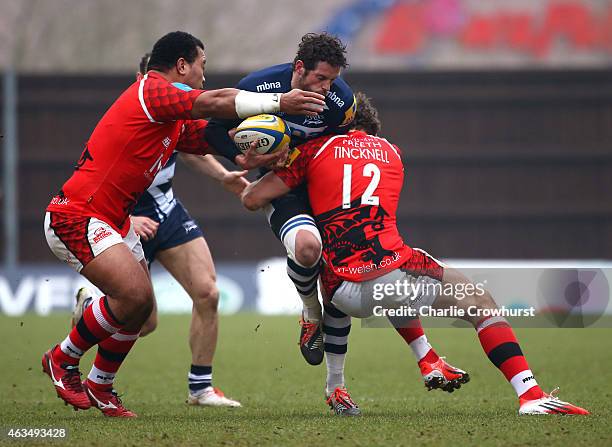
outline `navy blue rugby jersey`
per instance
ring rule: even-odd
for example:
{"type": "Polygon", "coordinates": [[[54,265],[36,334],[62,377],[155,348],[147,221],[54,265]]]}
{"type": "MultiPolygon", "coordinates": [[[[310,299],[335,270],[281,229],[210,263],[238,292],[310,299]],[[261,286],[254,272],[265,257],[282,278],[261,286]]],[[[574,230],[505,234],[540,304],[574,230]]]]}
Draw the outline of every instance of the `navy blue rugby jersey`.
{"type": "Polygon", "coordinates": [[[139,199],[132,214],[138,216],[146,216],[160,223],[164,222],[177,203],[172,186],[178,152],[175,151],[165,165],[159,172],[154,179],[151,185],[139,199]]]}
{"type": "MultiPolygon", "coordinates": [[[[330,90],[327,94],[325,110],[318,116],[290,115],[281,112],[277,114],[285,120],[291,129],[292,137],[291,146],[296,146],[310,139],[324,135],[345,133],[355,114],[356,108],[356,101],[352,89],[342,78],[338,76],[333,82],[330,90]]],[[[285,93],[291,90],[291,81],[293,70],[292,62],[269,67],[252,73],[243,78],[235,88],[260,93],[285,93]]],[[[233,162],[236,155],[241,153],[227,134],[228,130],[237,126],[242,121],[239,119],[231,120],[211,119],[206,129],[206,138],[216,151],[233,162]]]]}

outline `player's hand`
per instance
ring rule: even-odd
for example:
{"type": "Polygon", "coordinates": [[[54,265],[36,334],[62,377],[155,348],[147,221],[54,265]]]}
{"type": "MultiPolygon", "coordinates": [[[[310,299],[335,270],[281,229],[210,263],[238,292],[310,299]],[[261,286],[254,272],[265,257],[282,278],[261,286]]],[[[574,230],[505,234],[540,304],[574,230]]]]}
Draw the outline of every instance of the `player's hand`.
{"type": "Polygon", "coordinates": [[[145,241],[148,241],[154,238],[157,232],[159,225],[159,223],[147,217],[141,216],[131,216],[130,219],[135,232],[145,241]]]}
{"type": "Polygon", "coordinates": [[[228,171],[223,177],[221,181],[222,186],[228,191],[238,196],[240,196],[242,192],[250,183],[244,176],[248,173],[248,170],[244,170],[242,171],[228,171]]]}
{"type": "Polygon", "coordinates": [[[237,165],[244,170],[248,170],[263,167],[273,168],[283,157],[286,159],[288,147],[282,149],[270,154],[258,154],[256,150],[257,148],[257,141],[254,141],[250,146],[248,150],[243,154],[236,156],[235,159],[237,165]]]}
{"type": "Polygon", "coordinates": [[[323,112],[325,104],[325,96],[317,93],[296,89],[294,89],[289,92],[281,94],[280,105],[280,111],[288,114],[297,115],[307,115],[312,116],[317,115],[323,112]]]}
{"type": "Polygon", "coordinates": [[[284,148],[278,151],[278,152],[282,153],[280,157],[273,166],[267,166],[271,169],[280,169],[285,167],[289,156],[289,145],[287,144],[284,148]]]}

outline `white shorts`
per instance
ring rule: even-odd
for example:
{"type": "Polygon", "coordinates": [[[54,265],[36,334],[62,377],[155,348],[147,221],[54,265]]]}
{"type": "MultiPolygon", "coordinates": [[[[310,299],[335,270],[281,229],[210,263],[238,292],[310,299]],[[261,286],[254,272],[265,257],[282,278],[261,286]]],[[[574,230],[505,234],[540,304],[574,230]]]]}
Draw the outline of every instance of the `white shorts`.
{"type": "Polygon", "coordinates": [[[106,222],[93,217],[84,217],[54,212],[47,212],[45,216],[44,227],[47,242],[52,252],[61,260],[65,262],[79,272],[93,259],[112,246],[121,243],[126,244],[138,262],[144,259],[144,254],[139,236],[134,231],[132,227],[124,238],[106,222]]]}
{"type": "Polygon", "coordinates": [[[417,314],[422,307],[431,306],[441,291],[441,280],[425,274],[419,274],[401,269],[396,269],[384,275],[368,281],[360,282],[345,281],[338,287],[331,300],[332,304],[341,311],[353,317],[360,318],[367,318],[373,315],[375,306],[380,306],[384,309],[395,309],[405,306],[415,309],[417,314]]]}

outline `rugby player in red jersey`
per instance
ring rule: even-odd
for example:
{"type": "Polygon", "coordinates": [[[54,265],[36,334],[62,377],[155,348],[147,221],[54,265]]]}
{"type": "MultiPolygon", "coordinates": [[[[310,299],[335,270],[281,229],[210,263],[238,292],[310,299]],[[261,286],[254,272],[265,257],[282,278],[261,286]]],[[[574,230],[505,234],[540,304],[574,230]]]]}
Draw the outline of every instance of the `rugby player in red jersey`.
{"type": "MultiPolygon", "coordinates": [[[[244,190],[242,200],[247,209],[256,210],[305,181],[314,216],[322,235],[324,267],[321,277],[326,305],[331,311],[362,318],[370,317],[375,304],[381,304],[387,308],[407,307],[418,310],[429,305],[437,310],[453,307],[464,310],[463,318],[474,326],[483,349],[493,364],[500,369],[519,397],[519,414],[589,414],[585,410],[543,392],[530,369],[512,330],[505,318],[473,316],[484,312],[467,312],[468,308],[480,310],[498,308],[489,293],[474,287],[464,287],[471,282],[458,271],[440,263],[425,252],[405,244],[397,229],[396,212],[404,177],[404,169],[399,148],[377,135],[380,125],[376,111],[363,94],[357,94],[357,115],[347,135],[321,137],[298,147],[300,154],[288,167],[267,174],[244,190]],[[440,285],[444,288],[421,287],[419,294],[407,293],[402,284],[440,285]],[[460,299],[436,291],[449,289],[466,291],[464,298],[460,299]]],[[[326,388],[327,402],[337,414],[352,416],[361,414],[345,387],[343,357],[326,357],[328,370],[326,388]]]]}
{"type": "MultiPolygon", "coordinates": [[[[287,274],[294,284],[303,304],[299,342],[300,351],[307,363],[317,365],[323,362],[324,355],[344,354],[348,350],[347,342],[350,329],[350,318],[337,312],[333,314],[322,312],[317,285],[321,261],[321,237],[313,219],[305,186],[301,185],[290,193],[271,202],[265,210],[266,217],[274,234],[283,244],[287,254],[287,274]],[[322,342],[324,330],[335,333],[329,335],[327,344],[322,342]]],[[[293,62],[268,67],[250,74],[241,80],[237,87],[253,91],[270,91],[281,92],[296,88],[325,94],[327,99],[325,112],[317,117],[281,115],[292,132],[292,147],[321,136],[333,134],[344,134],[353,118],[355,110],[355,99],[351,88],[340,75],[347,65],[346,48],[340,39],[327,33],[308,33],[303,36],[293,62]]],[[[407,318],[402,323],[395,325],[400,336],[410,347],[416,359],[425,385],[430,390],[437,388],[451,393],[469,380],[469,375],[464,371],[449,364],[437,354],[429,342],[418,318],[407,318]]],[[[228,131],[240,123],[235,120],[213,120],[208,123],[206,137],[217,151],[244,169],[249,168],[239,150],[229,136],[228,131]]]]}
{"type": "MultiPolygon", "coordinates": [[[[188,33],[177,31],[164,36],[154,44],[147,74],[124,91],[104,115],[94,130],[75,168],[75,172],[51,201],[45,217],[45,231],[48,244],[55,255],[74,268],[106,294],[85,310],[82,317],[64,340],[44,354],[42,361],[44,372],[50,376],[59,397],[76,409],[86,409],[96,405],[106,416],[135,417],[134,413],[126,409],[113,391],[113,381],[116,372],[137,338],[141,327],[152,311],[154,300],[153,291],[141,244],[131,225],[129,216],[140,195],[144,192],[175,150],[189,153],[204,154],[212,152],[204,138],[207,116],[232,118],[279,112],[315,115],[323,110],[324,96],[296,89],[284,94],[259,94],[230,88],[207,91],[201,90],[206,59],[202,42],[188,33]],[[98,345],[98,353],[90,377],[100,379],[96,382],[88,378],[82,385],[78,367],[81,356],[94,345],[98,345]]],[[[262,158],[262,163],[274,161],[280,154],[262,158]]]]}

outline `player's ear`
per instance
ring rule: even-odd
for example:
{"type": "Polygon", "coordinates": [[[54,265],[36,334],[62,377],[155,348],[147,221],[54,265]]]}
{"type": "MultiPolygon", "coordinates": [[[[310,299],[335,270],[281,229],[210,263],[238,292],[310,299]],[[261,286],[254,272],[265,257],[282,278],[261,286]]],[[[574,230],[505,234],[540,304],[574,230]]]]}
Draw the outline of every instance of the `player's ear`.
{"type": "Polygon", "coordinates": [[[304,62],[301,60],[297,60],[294,64],[294,70],[298,75],[302,76],[304,73],[305,69],[304,62]]]}
{"type": "Polygon", "coordinates": [[[181,57],[181,58],[178,59],[175,65],[176,68],[178,73],[182,75],[184,75],[186,72],[186,65],[187,63],[185,59],[181,57]]]}

